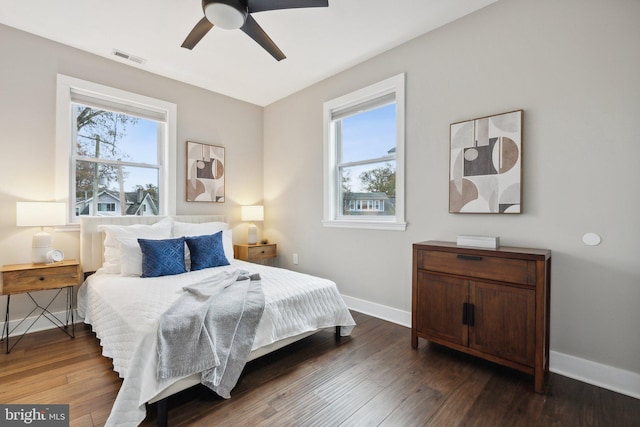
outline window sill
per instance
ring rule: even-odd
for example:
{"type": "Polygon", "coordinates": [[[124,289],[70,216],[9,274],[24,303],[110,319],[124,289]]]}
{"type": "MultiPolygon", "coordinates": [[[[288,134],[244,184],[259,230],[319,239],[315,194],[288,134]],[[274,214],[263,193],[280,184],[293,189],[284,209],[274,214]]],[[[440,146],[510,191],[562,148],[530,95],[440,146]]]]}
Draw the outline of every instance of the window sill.
{"type": "Polygon", "coordinates": [[[359,229],[381,230],[396,231],[406,231],[406,222],[386,221],[362,220],[323,220],[322,223],[324,227],[344,228],[359,229]]]}

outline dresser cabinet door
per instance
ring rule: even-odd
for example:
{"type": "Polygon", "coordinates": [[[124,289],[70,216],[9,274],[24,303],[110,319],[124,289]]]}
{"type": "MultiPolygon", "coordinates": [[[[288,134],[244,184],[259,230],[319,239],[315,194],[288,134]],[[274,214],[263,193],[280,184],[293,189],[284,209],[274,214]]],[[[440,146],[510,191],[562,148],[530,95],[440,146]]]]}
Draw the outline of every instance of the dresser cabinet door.
{"type": "Polygon", "coordinates": [[[418,270],[417,291],[417,314],[416,323],[417,331],[433,339],[443,340],[464,346],[468,345],[468,336],[467,325],[462,323],[463,309],[463,304],[468,301],[469,286],[468,281],[418,270]]]}
{"type": "Polygon", "coordinates": [[[499,285],[475,281],[470,285],[470,300],[474,307],[474,324],[469,329],[469,347],[486,353],[529,366],[534,366],[535,346],[535,291],[531,289],[499,285]]]}

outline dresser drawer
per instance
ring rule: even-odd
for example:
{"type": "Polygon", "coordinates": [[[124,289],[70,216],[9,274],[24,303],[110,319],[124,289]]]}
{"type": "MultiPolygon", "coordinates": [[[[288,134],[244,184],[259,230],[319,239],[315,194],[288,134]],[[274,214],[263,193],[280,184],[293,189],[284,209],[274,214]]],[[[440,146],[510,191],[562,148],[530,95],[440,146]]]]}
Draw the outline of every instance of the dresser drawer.
{"type": "Polygon", "coordinates": [[[68,286],[74,286],[79,284],[80,280],[80,271],[78,265],[65,265],[57,267],[48,266],[43,268],[34,268],[23,270],[3,271],[3,294],[8,294],[50,289],[56,289],[68,286]]]}
{"type": "Polygon", "coordinates": [[[418,252],[417,268],[421,269],[464,276],[528,285],[535,285],[535,261],[530,261],[519,259],[513,259],[501,257],[483,256],[440,251],[423,250],[418,252]]]}

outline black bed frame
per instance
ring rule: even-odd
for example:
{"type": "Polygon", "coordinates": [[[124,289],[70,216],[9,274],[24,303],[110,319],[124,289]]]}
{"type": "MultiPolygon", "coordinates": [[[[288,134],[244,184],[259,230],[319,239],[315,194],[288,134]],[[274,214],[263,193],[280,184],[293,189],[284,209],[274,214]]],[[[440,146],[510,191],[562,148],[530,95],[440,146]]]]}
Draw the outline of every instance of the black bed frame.
{"type": "MultiPolygon", "coordinates": [[[[168,396],[156,402],[157,419],[157,423],[158,427],[168,427],[168,400],[170,396],[168,396]]],[[[341,327],[336,325],[335,330],[335,341],[338,342],[341,340],[341,327]]]]}

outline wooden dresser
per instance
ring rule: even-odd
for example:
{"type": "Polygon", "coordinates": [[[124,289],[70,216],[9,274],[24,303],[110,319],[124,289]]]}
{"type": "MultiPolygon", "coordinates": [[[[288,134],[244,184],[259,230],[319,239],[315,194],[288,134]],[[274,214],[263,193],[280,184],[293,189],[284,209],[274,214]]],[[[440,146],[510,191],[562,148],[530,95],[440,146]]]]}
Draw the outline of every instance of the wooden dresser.
{"type": "Polygon", "coordinates": [[[516,369],[534,376],[534,387],[536,392],[543,393],[545,376],[549,368],[549,314],[551,251],[547,250],[512,247],[502,247],[498,249],[487,249],[458,246],[451,242],[427,241],[413,245],[412,316],[411,344],[414,349],[418,347],[418,337],[516,369]]]}

